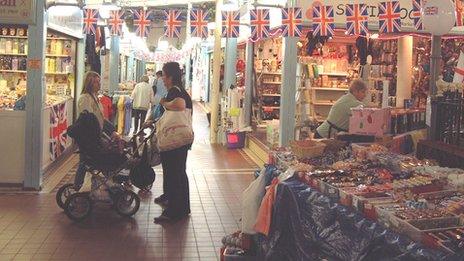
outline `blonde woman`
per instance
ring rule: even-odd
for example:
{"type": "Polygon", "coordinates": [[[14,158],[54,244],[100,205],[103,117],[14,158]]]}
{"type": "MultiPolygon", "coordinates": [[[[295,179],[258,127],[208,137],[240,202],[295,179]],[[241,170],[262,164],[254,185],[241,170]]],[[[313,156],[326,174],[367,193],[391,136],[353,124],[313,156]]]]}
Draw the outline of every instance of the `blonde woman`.
{"type": "MultiPolygon", "coordinates": [[[[118,140],[122,138],[115,132],[114,126],[110,123],[104,119],[103,108],[98,98],[98,93],[101,87],[100,82],[100,75],[94,71],[90,71],[85,74],[84,80],[84,85],[80,96],[78,102],[78,112],[79,114],[84,111],[87,111],[95,115],[98,121],[103,132],[109,136],[114,140],[118,140]]],[[[80,189],[84,181],[86,169],[85,166],[81,158],[75,177],[74,186],[76,190],[80,189]]]]}

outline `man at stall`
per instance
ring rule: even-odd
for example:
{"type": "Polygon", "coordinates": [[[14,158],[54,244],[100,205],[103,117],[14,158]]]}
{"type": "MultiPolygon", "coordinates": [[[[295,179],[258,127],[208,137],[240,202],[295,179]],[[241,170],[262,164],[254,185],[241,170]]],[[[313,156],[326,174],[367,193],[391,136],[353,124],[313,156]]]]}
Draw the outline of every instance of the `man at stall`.
{"type": "Polygon", "coordinates": [[[367,86],[362,80],[358,79],[352,82],[349,89],[349,93],[345,94],[339,99],[335,102],[330,111],[326,120],[317,128],[315,133],[314,138],[330,138],[334,136],[337,132],[347,132],[349,127],[349,119],[351,115],[351,108],[357,107],[360,105],[365,105],[363,102],[367,94],[367,86]]]}

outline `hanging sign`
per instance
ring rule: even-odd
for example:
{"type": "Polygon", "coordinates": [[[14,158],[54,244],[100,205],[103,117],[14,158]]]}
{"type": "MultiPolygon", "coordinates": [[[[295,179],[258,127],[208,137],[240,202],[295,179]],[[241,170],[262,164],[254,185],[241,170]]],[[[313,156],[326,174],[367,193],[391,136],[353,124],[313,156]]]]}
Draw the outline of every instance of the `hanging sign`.
{"type": "Polygon", "coordinates": [[[47,13],[48,21],[48,27],[49,27],[55,30],[66,34],[72,36],[79,38],[83,37],[82,31],[83,25],[83,13],[81,9],[77,7],[67,6],[54,6],[49,8],[47,13]]]}
{"type": "Polygon", "coordinates": [[[36,17],[35,13],[36,9],[36,0],[0,0],[0,23],[13,24],[36,24],[36,17]]]}

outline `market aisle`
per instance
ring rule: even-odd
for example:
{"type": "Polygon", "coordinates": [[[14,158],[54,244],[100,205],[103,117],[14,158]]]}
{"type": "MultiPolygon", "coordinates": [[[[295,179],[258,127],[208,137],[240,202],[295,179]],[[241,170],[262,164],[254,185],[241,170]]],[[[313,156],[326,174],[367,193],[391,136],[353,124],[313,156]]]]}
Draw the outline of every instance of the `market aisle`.
{"type": "MultiPolygon", "coordinates": [[[[205,114],[196,104],[194,117],[196,140],[189,157],[188,168],[190,182],[192,211],[190,218],[173,225],[161,226],[153,223],[153,218],[161,214],[161,208],[153,203],[153,198],[161,193],[162,175],[158,175],[151,195],[145,195],[140,209],[133,219],[122,219],[108,206],[97,206],[89,219],[80,224],[72,223],[56,204],[54,190],[50,193],[30,194],[0,194],[0,260],[167,260],[217,260],[222,237],[239,229],[241,191],[253,180],[252,171],[256,167],[238,151],[229,151],[219,146],[211,146],[208,141],[209,131],[205,114]]],[[[72,169],[62,182],[72,179],[72,169]]]]}

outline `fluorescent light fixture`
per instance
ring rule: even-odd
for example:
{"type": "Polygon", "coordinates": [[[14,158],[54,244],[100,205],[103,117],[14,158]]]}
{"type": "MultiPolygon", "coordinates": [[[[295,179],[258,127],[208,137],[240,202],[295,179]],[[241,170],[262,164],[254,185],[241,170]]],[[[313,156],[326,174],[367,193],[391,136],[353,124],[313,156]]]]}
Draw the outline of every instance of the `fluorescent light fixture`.
{"type": "Polygon", "coordinates": [[[121,8],[109,2],[104,2],[104,3],[100,5],[98,9],[99,9],[99,13],[101,18],[105,19],[109,19],[111,11],[121,10],[119,9],[121,8]]]}

